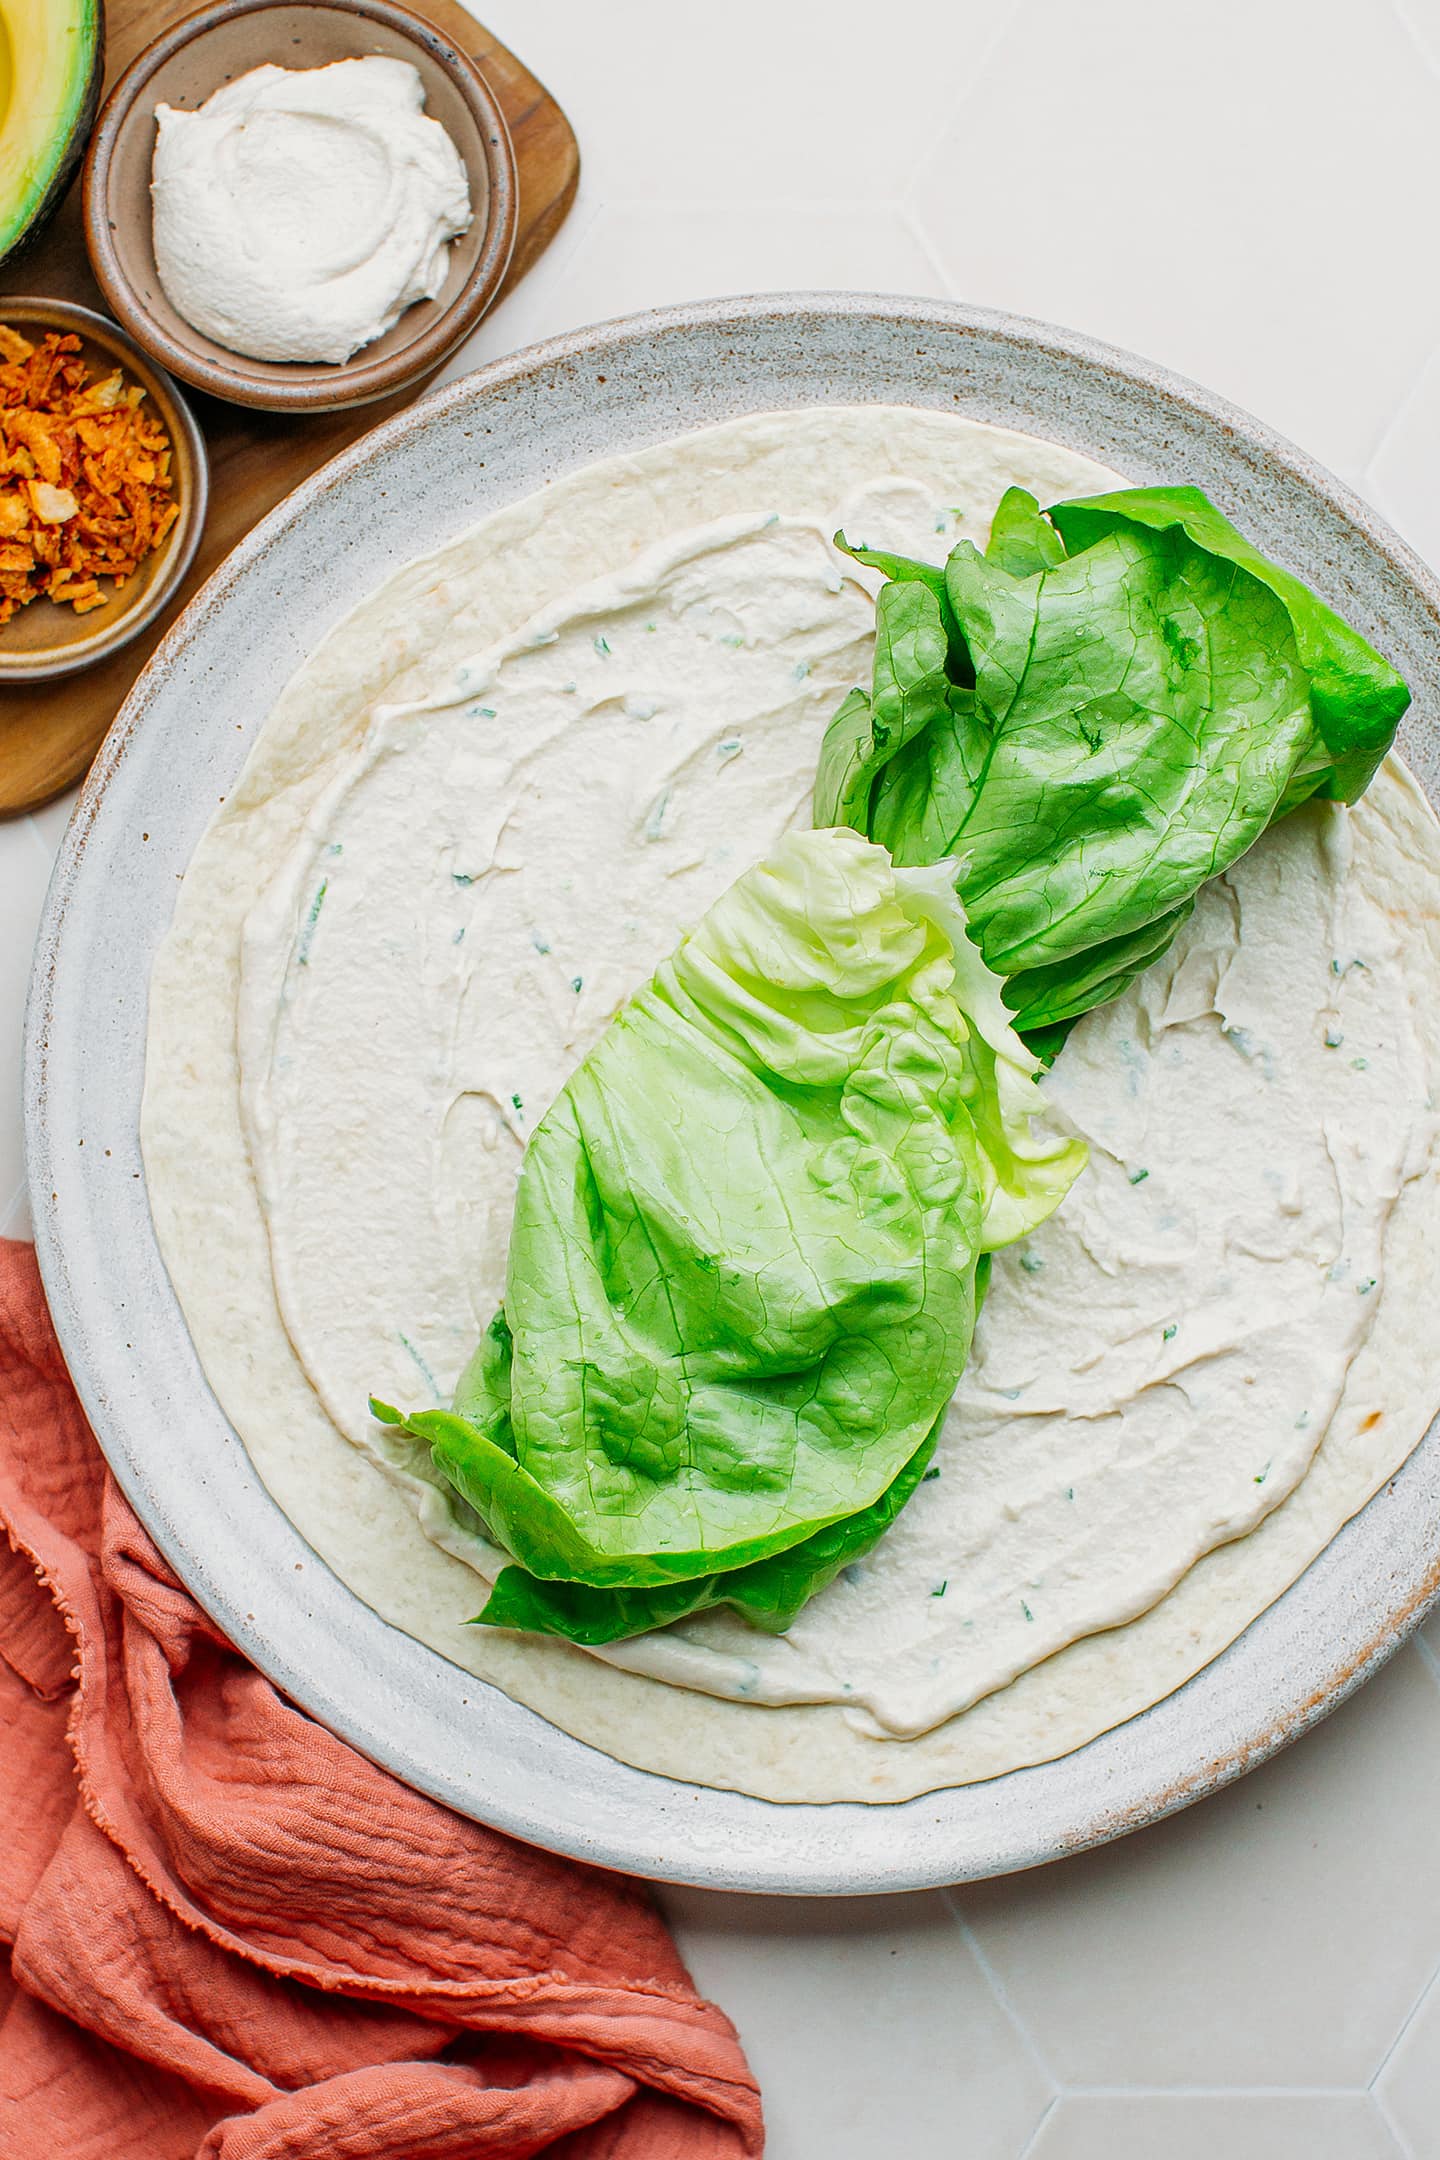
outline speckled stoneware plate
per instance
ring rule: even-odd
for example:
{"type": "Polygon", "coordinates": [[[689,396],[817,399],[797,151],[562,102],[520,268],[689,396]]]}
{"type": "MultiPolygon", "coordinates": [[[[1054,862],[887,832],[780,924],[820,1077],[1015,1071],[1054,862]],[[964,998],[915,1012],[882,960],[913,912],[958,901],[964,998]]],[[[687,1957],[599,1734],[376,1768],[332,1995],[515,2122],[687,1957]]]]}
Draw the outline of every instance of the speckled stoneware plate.
{"type": "Polygon", "coordinates": [[[1114,1837],[1213,1791],[1306,1730],[1386,1659],[1440,1591],[1440,1426],[1305,1575],[1214,1664],[1147,1713],[1057,1762],[895,1806],[783,1806],[640,1773],[582,1745],[381,1621],[324,1568],[268,1496],[207,1387],[165,1273],[149,1218],[138,1136],[148,973],[194,845],[286,679],[329,627],[411,555],[575,466],[745,412],[826,402],[895,401],[959,412],[1073,444],[1141,482],[1199,481],[1265,550],[1297,571],[1394,659],[1416,691],[1405,747],[1432,794],[1440,777],[1433,718],[1440,705],[1440,591],[1417,560],[1348,490],[1256,423],[1190,384],[1080,337],[1000,315],[892,298],[810,295],[720,302],[639,317],[532,348],[430,396],[320,471],[249,535],[172,630],[132,692],[94,767],[61,852],[43,925],[28,1019],[27,1141],[41,1265],[69,1366],[114,1472],[169,1560],[236,1643],[301,1706],[418,1788],[487,1823],[588,1861],[693,1885],[812,1894],[900,1890],[1019,1869],[1114,1837]]]}

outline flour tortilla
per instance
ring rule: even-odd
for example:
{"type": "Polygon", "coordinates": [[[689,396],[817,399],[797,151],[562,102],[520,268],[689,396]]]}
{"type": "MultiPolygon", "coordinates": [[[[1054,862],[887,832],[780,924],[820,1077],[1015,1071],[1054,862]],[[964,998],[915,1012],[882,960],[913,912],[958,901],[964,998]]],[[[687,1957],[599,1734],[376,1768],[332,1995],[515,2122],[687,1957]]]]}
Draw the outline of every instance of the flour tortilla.
{"type": "MultiPolygon", "coordinates": [[[[1076,1642],[933,1732],[902,1743],[861,1736],[834,1706],[765,1708],[698,1695],[600,1664],[556,1641],[512,1638],[463,1625],[477,1604],[475,1575],[422,1534],[411,1497],[339,1435],[310,1389],[275,1309],[265,1235],[239,1124],[234,1036],[240,928],[247,910],[376,702],[415,698],[471,652],[657,538],[759,502],[799,516],[889,472],[926,486],[966,512],[962,529],[980,541],[1000,492],[1017,481],[1045,501],[1114,485],[1114,475],[1061,448],[932,413],[871,408],[772,416],[729,425],[587,470],[499,513],[462,540],[404,571],[327,639],[276,705],[236,789],[199,847],[153,979],[143,1140],[152,1207],[169,1269],[209,1380],[276,1500],[340,1577],[387,1619],[588,1742],[640,1767],[781,1801],[898,1800],[1062,1755],[1163,1697],[1225,1648],[1298,1575],[1411,1452],[1435,1410],[1423,1289],[1440,1242],[1440,1185],[1435,1166],[1404,1188],[1386,1236],[1386,1291],[1337,1415],[1302,1485],[1259,1529],[1199,1561],[1170,1595],[1130,1625],[1076,1642]]],[[[1408,968],[1440,990],[1440,931],[1422,900],[1440,857],[1435,820],[1408,776],[1393,766],[1352,819],[1358,877],[1397,927],[1408,968]]],[[[1440,1073],[1440,995],[1416,999],[1428,1057],[1440,1073]]]]}

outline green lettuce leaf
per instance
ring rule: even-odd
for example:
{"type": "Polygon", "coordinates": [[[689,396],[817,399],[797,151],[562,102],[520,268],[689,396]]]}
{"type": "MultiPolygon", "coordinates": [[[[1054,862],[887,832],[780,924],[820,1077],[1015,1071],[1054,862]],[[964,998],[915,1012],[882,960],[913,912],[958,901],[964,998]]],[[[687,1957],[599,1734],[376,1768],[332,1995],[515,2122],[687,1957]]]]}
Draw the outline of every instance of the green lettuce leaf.
{"type": "Polygon", "coordinates": [[[1051,524],[1033,496],[1020,487],[1011,487],[1006,491],[995,512],[985,552],[987,559],[1013,577],[1025,578],[1058,564],[1065,558],[1066,546],[1058,530],[1051,524]]]}
{"type": "Polygon", "coordinates": [[[943,567],[860,545],[852,546],[842,533],[836,535],[836,544],[861,564],[879,572],[892,584],[914,582],[925,586],[937,600],[946,633],[951,645],[951,661],[956,670],[955,681],[964,684],[973,681],[958,624],[951,612],[943,567]]]}
{"type": "Polygon", "coordinates": [[[866,1554],[911,1498],[933,1456],[939,1433],[939,1422],[882,1496],[867,1508],[807,1537],[786,1552],[734,1569],[655,1589],[601,1589],[571,1582],[542,1580],[513,1565],[501,1571],[479,1620],[482,1624],[523,1631],[554,1634],[587,1645],[602,1645],[665,1626],[704,1610],[728,1605],[765,1633],[784,1633],[807,1602],[852,1562],[866,1554]]]}
{"type": "Polygon", "coordinates": [[[873,689],[851,693],[830,725],[816,778],[816,824],[847,824],[884,845],[902,866],[960,858],[960,889],[974,935],[1023,1033],[1040,1037],[1116,994],[1167,946],[1202,885],[1245,852],[1273,820],[1316,792],[1353,800],[1390,744],[1409,692],[1384,660],[1291,576],[1265,561],[1194,488],[1135,490],[1057,506],[1047,518],[1021,489],[1003,498],[986,555],[962,541],[945,564],[943,609],[931,565],[882,588],[877,604],[877,651],[873,689]]]}
{"type": "MultiPolygon", "coordinates": [[[[896,871],[883,851],[846,830],[794,834],[720,900],[609,1029],[533,1134],[521,1169],[503,1303],[447,1409],[422,1410],[402,1420],[525,1574],[600,1591],[657,1592],[771,1561],[834,1529],[869,1538],[856,1519],[880,1508],[931,1434],[969,1355],[981,1255],[1048,1215],[1084,1163],[1084,1146],[1042,1126],[1034,1060],[1012,1030],[996,983],[967,935],[950,865],[896,871]]],[[[750,1594],[781,1609],[784,1583],[821,1580],[830,1547],[814,1547],[750,1594]]]]}
{"type": "Polygon", "coordinates": [[[1410,702],[1410,691],[1396,672],[1366,640],[1289,572],[1267,561],[1194,487],[1132,489],[1056,505],[1048,514],[1070,554],[1078,553],[1121,525],[1158,531],[1182,530],[1194,544],[1250,573],[1278,597],[1289,617],[1299,657],[1309,677],[1312,708],[1321,745],[1312,792],[1351,803],[1359,799],[1391,746],[1397,727],[1410,702]]]}

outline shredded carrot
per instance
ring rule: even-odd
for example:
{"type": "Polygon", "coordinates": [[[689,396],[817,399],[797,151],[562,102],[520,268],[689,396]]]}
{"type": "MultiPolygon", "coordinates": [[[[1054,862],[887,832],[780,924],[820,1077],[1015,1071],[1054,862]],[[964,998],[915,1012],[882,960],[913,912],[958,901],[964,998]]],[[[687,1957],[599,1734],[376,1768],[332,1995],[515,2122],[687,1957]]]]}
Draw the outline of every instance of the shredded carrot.
{"type": "Polygon", "coordinates": [[[83,613],[103,605],[163,541],[180,512],[173,498],[170,441],[161,423],[145,407],[146,392],[118,370],[94,380],[77,336],[47,333],[37,345],[0,322],[0,625],[41,595],[83,613]]]}

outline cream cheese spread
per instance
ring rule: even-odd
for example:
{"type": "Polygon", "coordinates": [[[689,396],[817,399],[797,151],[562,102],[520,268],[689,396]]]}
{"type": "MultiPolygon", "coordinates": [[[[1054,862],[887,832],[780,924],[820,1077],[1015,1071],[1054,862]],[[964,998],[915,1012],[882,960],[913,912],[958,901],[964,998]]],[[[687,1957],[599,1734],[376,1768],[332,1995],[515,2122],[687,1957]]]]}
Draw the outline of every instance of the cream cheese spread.
{"type": "Polygon", "coordinates": [[[265,65],[220,88],[195,111],[159,104],[152,184],[156,265],[166,297],[187,322],[220,345],[248,357],[275,362],[342,362],[391,328],[414,302],[439,297],[447,278],[450,242],[472,222],[468,180],[462,159],[442,125],[425,115],[421,75],[407,62],[372,55],[306,71],[265,65]]]}
{"type": "MultiPolygon", "coordinates": [[[[245,927],[238,1038],[243,1110],[282,1318],[312,1385],[340,1430],[372,1453],[397,1445],[368,1419],[368,1392],[418,1406],[444,1400],[501,1296],[514,1181],[527,1134],[618,1007],[712,899],[807,811],[819,736],[841,693],[867,671],[874,615],[864,582],[815,522],[758,509],[682,534],[545,610],[417,705],[381,708],[245,927]]],[[[1207,1551],[1250,1530],[1298,1486],[1331,1422],[1378,1305],[1389,1211],[1431,1148],[1428,1082],[1392,924],[1350,876],[1347,813],[1317,805],[1290,818],[1209,890],[1169,954],[1120,1000],[1083,1020],[1057,1063],[1047,1092],[1091,1146],[1091,1167],[1055,1219],[998,1261],[967,1371],[927,1482],[884,1541],[807,1607],[784,1638],[768,1638],[721,1611],[597,1653],[628,1670],[743,1702],[833,1703],[874,1739],[926,1732],[1081,1636],[1117,1626],[1154,1606],[1207,1551]]],[[[435,1487],[421,1510],[429,1534],[488,1575],[502,1564],[461,1502],[435,1487]]],[[[910,490],[879,484],[860,508],[868,529],[903,526],[910,490]]],[[[395,1467],[425,1477],[425,1451],[404,1442],[395,1467]]]]}
{"type": "Polygon", "coordinates": [[[312,811],[306,839],[246,922],[238,1032],[243,1107],[282,1314],[314,1387],[341,1431],[369,1446],[368,1391],[415,1403],[450,1391],[501,1295],[515,1180],[526,1137],[617,1010],[718,895],[792,824],[806,822],[819,739],[838,699],[868,664],[875,612],[867,590],[818,525],[758,512],[697,529],[546,611],[417,706],[380,708],[361,747],[312,811]]]}

